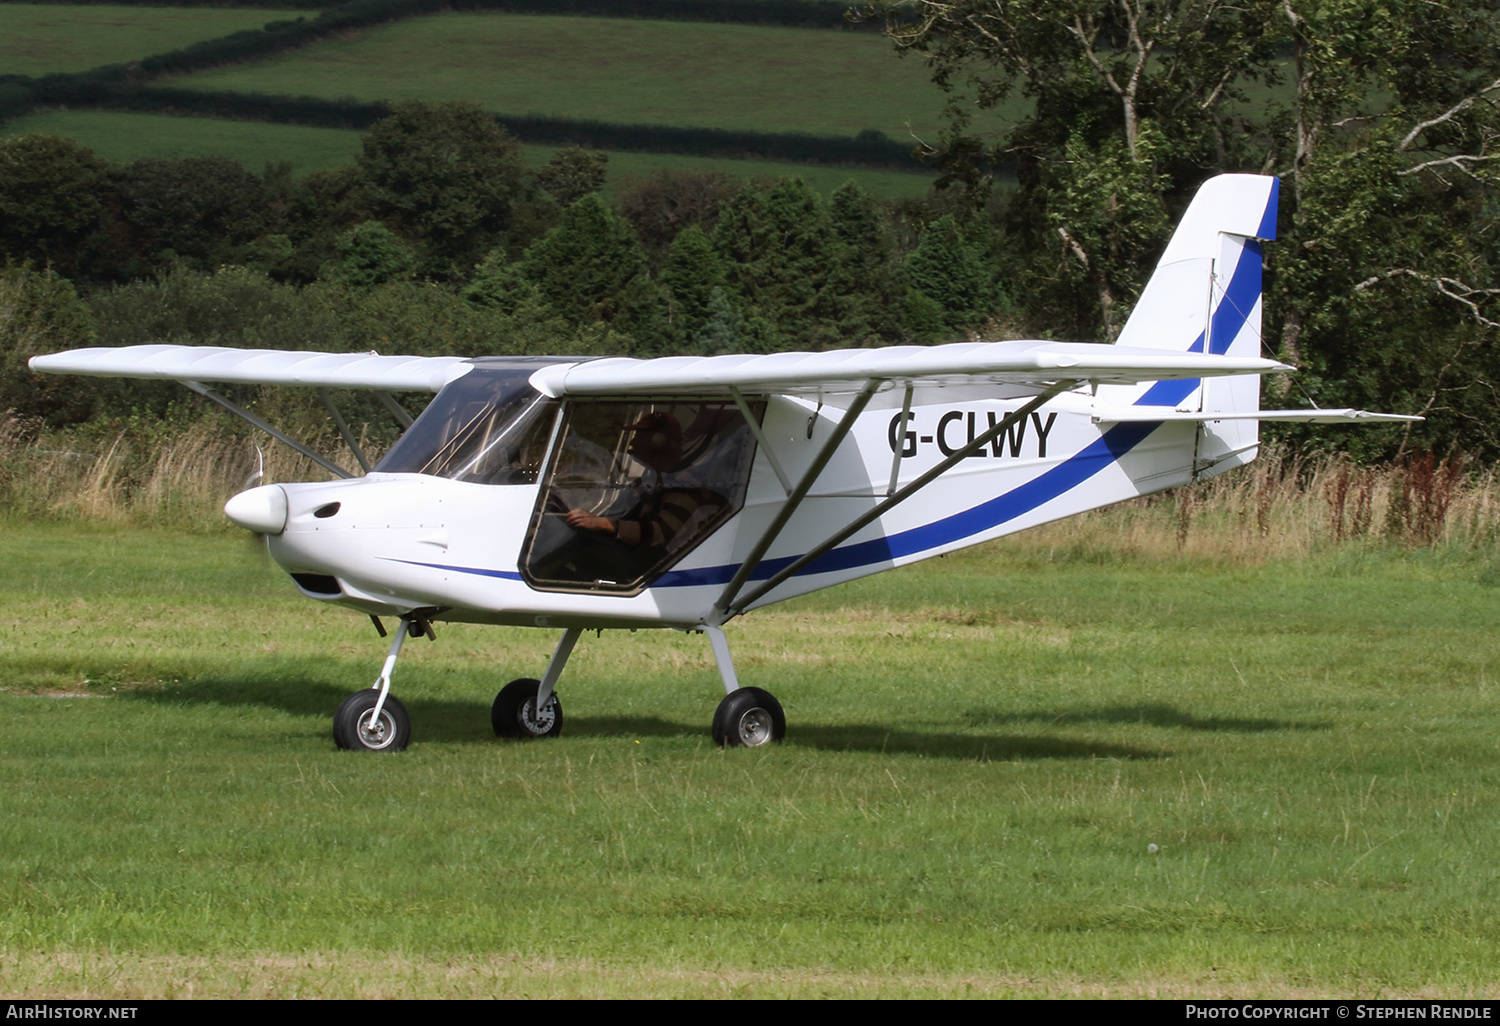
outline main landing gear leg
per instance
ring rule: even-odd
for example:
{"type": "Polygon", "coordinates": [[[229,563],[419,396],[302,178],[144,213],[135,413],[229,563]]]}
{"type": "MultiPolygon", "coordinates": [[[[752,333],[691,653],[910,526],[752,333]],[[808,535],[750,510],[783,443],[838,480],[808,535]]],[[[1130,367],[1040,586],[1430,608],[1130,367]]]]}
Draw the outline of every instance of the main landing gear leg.
{"type": "MultiPolygon", "coordinates": [[[[389,694],[392,674],[398,657],[410,629],[410,618],[402,617],[379,677],[372,687],[353,693],[341,704],[334,718],[334,738],[339,748],[348,750],[403,751],[410,739],[410,718],[400,701],[389,694]]],[[[419,633],[428,633],[425,623],[418,626],[419,633]]]]}
{"type": "Polygon", "coordinates": [[[513,681],[501,690],[492,706],[492,725],[497,737],[556,737],[562,729],[562,714],[560,702],[555,693],[555,686],[581,633],[581,627],[565,629],[541,681],[524,677],[513,681]]]}
{"type": "Polygon", "coordinates": [[[758,747],[783,739],[786,731],[785,717],[780,703],[768,692],[758,688],[740,686],[732,662],[727,641],[721,627],[709,625],[702,628],[707,635],[727,694],[717,708],[712,725],[712,734],[716,744],[729,747],[758,747]]]}

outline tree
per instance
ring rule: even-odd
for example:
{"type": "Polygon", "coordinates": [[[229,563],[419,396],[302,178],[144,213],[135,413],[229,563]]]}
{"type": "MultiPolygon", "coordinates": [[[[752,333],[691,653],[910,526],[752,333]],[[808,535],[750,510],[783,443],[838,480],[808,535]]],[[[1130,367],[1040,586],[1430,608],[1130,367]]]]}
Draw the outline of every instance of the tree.
{"type": "Polygon", "coordinates": [[[291,257],[276,269],[277,276],[298,281],[305,284],[316,280],[325,266],[336,257],[339,238],[359,225],[374,219],[363,178],[355,167],[348,166],[316,171],[293,183],[288,194],[283,197],[286,208],[284,227],[292,249],[291,257]]]}
{"type": "Polygon", "coordinates": [[[668,323],[675,339],[690,340],[710,316],[712,293],[722,293],[728,271],[705,232],[694,223],[679,233],[673,241],[658,279],[666,294],[668,323]]]}
{"type": "Polygon", "coordinates": [[[742,187],[732,176],[721,172],[659,170],[649,176],[627,181],[620,188],[619,208],[654,261],[659,259],[679,233],[692,225],[697,225],[705,232],[711,232],[721,209],[742,187]]]}
{"type": "Polygon", "coordinates": [[[692,346],[695,351],[704,355],[724,354],[742,352],[749,348],[746,321],[728,298],[723,287],[715,286],[710,291],[707,302],[705,316],[692,336],[692,346]]]}
{"type": "MultiPolygon", "coordinates": [[[[1050,327],[1068,334],[1115,336],[1140,284],[1134,276],[1161,242],[1156,231],[1130,231],[1131,215],[1162,202],[1163,189],[1185,196],[1213,168],[1222,169],[1242,160],[1255,141],[1243,116],[1245,83],[1270,76],[1273,57],[1268,29],[1276,8],[1270,0],[1230,6],[1213,0],[876,0],[865,13],[887,19],[887,33],[901,53],[921,56],[933,70],[934,82],[949,95],[945,130],[927,155],[945,174],[940,184],[965,188],[975,209],[982,206],[996,173],[1014,166],[1019,182],[1008,220],[1018,242],[1036,256],[1027,278],[1019,283],[1034,309],[1054,311],[1050,327]],[[988,136],[979,132],[980,116],[1020,97],[1032,102],[1030,112],[988,136]],[[1081,211],[1113,213],[1113,226],[1076,218],[1081,211]],[[1087,284],[1090,302],[1058,304],[1087,284]]],[[[1152,228],[1164,227],[1167,218],[1157,209],[1152,228]]]]}
{"type": "Polygon", "coordinates": [[[536,285],[543,299],[555,312],[573,324],[605,323],[632,335],[648,347],[658,342],[659,328],[656,293],[644,253],[627,223],[612,213],[597,195],[589,194],[564,211],[560,224],[527,251],[520,270],[536,285]]]}
{"type": "Polygon", "coordinates": [[[721,211],[712,239],[728,270],[727,291],[750,321],[763,320],[771,332],[771,347],[817,348],[838,341],[835,297],[827,287],[838,249],[823,201],[802,178],[785,178],[769,187],[749,182],[721,211]]]}
{"type": "Polygon", "coordinates": [[[30,134],[0,140],[0,255],[14,261],[30,261],[72,275],[80,264],[81,251],[88,237],[99,228],[112,190],[109,180],[110,166],[88,149],[67,138],[30,134]]]}
{"type": "Polygon", "coordinates": [[[457,101],[434,104],[413,101],[399,104],[366,135],[358,161],[372,211],[420,249],[422,271],[437,278],[464,279],[480,259],[504,239],[512,227],[517,205],[526,197],[528,186],[521,144],[509,136],[493,118],[476,105],[457,101]]]}
{"type": "Polygon", "coordinates": [[[1500,202],[1494,147],[1500,136],[1500,25],[1491,6],[1464,0],[1438,5],[1402,0],[1379,4],[1355,0],[1287,0],[1283,7],[1294,72],[1291,106],[1279,114],[1275,166],[1283,170],[1285,242],[1270,253],[1276,287],[1268,294],[1268,330],[1285,357],[1310,369],[1303,386],[1321,402],[1373,407],[1394,404],[1430,418],[1405,444],[1463,448],[1500,455],[1500,423],[1492,397],[1500,382],[1500,259],[1493,240],[1493,214],[1500,202]]]}
{"type": "Polygon", "coordinates": [[[32,356],[89,345],[95,338],[88,310],[80,303],[71,283],[53,272],[13,266],[0,268],[0,414],[8,412],[27,418],[41,418],[53,426],[73,423],[86,419],[93,407],[96,391],[85,383],[32,373],[26,363],[32,356]]]}
{"type": "Polygon", "coordinates": [[[953,215],[947,214],[935,221],[905,263],[910,290],[917,295],[908,299],[908,309],[928,310],[927,303],[939,312],[934,320],[930,312],[922,316],[921,332],[931,338],[945,333],[949,338],[966,333],[976,333],[993,313],[998,301],[993,275],[985,264],[980,250],[969,240],[953,215]]]}
{"type": "Polygon", "coordinates": [[[557,151],[537,173],[538,182],[560,206],[567,207],[584,196],[602,190],[607,176],[608,154],[600,152],[591,153],[578,147],[569,147],[557,151]]]}
{"type": "Polygon", "coordinates": [[[337,257],[328,267],[323,276],[339,283],[357,288],[373,286],[409,276],[415,265],[415,254],[399,237],[377,221],[366,221],[340,236],[335,244],[337,257]]]}
{"type": "Polygon", "coordinates": [[[950,95],[942,143],[931,151],[952,178],[976,186],[1008,161],[1032,162],[1054,158],[1080,131],[1091,148],[1108,138],[1118,140],[1130,162],[1149,159],[1137,149],[1144,124],[1152,120],[1171,125],[1172,161],[1198,162],[1241,149],[1242,115],[1237,108],[1246,81],[1265,78],[1272,58],[1270,28],[1279,6],[1269,0],[1234,5],[1208,0],[874,0],[864,16],[887,18],[887,33],[901,53],[919,55],[931,66],[935,83],[950,95]],[[1034,111],[989,140],[973,133],[976,112],[993,110],[1017,94],[1035,100],[1034,111]]]}
{"type": "Polygon", "coordinates": [[[160,267],[178,258],[197,270],[210,271],[221,265],[239,261],[242,247],[265,232],[267,205],[262,179],[228,157],[212,156],[167,160],[145,157],[120,170],[115,184],[122,201],[121,220],[128,226],[132,249],[147,267],[160,267]]]}
{"type": "Polygon", "coordinates": [[[829,286],[837,311],[837,331],[845,345],[880,344],[906,337],[900,303],[906,286],[903,269],[896,255],[893,234],[877,205],[856,183],[850,180],[833,193],[829,205],[829,226],[838,254],[831,270],[829,286]]]}

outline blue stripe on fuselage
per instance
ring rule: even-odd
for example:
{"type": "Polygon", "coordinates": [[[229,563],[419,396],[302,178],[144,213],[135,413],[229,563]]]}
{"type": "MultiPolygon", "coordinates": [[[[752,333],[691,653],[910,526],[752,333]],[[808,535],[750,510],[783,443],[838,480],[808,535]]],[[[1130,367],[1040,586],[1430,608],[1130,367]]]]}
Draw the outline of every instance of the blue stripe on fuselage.
{"type": "MultiPolygon", "coordinates": [[[[970,538],[1023,516],[1096,475],[1130,451],[1159,426],[1159,422],[1117,424],[1083,450],[1030,481],[1002,495],[951,516],[886,537],[876,538],[835,549],[801,570],[797,576],[836,572],[884,563],[970,538]]],[[[654,587],[686,587],[724,584],[731,580],[739,564],[728,564],[696,569],[669,571],[650,586],[654,587]]],[[[434,569],[509,580],[522,580],[517,571],[476,568],[393,559],[389,561],[434,569]]],[[[799,558],[801,554],[762,561],[751,576],[751,580],[766,580],[799,558]]]]}
{"type": "MultiPolygon", "coordinates": [[[[889,536],[872,539],[833,550],[800,571],[797,576],[836,572],[883,563],[968,539],[1016,519],[1071,490],[1121,458],[1159,426],[1161,422],[1142,422],[1116,425],[1079,453],[1035,478],[1002,495],[954,515],[889,536]]],[[[734,564],[691,570],[668,572],[654,584],[658,587],[678,587],[728,583],[738,567],[734,564]]],[[[752,574],[751,580],[768,579],[801,556],[764,560],[752,574]]]]}
{"type": "MultiPolygon", "coordinates": [[[[1256,240],[1246,238],[1240,258],[1225,293],[1212,314],[1209,351],[1216,355],[1224,355],[1247,322],[1263,289],[1262,248],[1256,240]]],[[[1201,385],[1201,379],[1178,379],[1155,382],[1134,405],[1176,407],[1201,385]]],[[[1204,335],[1200,333],[1187,351],[1202,352],[1204,348],[1204,335]]]]}

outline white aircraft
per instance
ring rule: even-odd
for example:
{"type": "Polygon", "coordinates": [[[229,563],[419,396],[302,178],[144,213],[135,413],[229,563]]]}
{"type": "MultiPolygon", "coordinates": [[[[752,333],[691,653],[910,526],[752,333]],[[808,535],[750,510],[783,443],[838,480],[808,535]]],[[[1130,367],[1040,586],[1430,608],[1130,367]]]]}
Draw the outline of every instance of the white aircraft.
{"type": "Polygon", "coordinates": [[[1228,175],[1209,180],[1196,195],[1115,345],[1020,341],[762,355],[621,359],[410,357],[167,346],[81,349],[32,359],[34,371],[177,380],[223,404],[345,478],[327,482],[261,485],[233,497],[224,508],[230,521],[265,536],[271,554],[305,597],[366,612],[384,637],[381,616],[399,620],[378,679],[343,702],[333,721],[336,742],[347,749],[401,750],[409,743],[411,721],[389,688],[403,641],[444,621],[561,628],[561,640],[541,677],[512,680],[492,703],[492,724],[498,736],[554,737],[563,725],[556,685],[581,632],[589,629],[665,627],[707,634],[725,690],[711,729],[718,744],[758,746],[784,737],[785,717],[775,697],[736,678],[722,625],[749,610],[1116,502],[1223,473],[1255,458],[1260,420],[1416,419],[1343,410],[1264,411],[1259,408],[1259,376],[1292,368],[1261,356],[1262,239],[1274,238],[1278,181],[1267,176],[1228,175]],[[370,468],[326,391],[329,410],[366,474],[355,477],[210,391],[203,381],[375,390],[409,427],[383,459],[370,468]],[[413,424],[389,392],[437,393],[413,424]]]}

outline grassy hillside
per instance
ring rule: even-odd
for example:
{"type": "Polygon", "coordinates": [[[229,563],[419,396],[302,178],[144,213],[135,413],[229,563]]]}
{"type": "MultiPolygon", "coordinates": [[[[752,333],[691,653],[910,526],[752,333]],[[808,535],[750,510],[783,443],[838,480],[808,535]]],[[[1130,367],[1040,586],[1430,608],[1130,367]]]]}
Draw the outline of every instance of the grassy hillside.
{"type": "Polygon", "coordinates": [[[258,26],[287,15],[283,12],[249,9],[58,5],[0,3],[0,73],[35,76],[57,72],[76,72],[111,63],[121,63],[258,26]]]}
{"type": "MultiPolygon", "coordinates": [[[[871,127],[897,140],[935,133],[940,99],[919,63],[898,61],[878,34],[749,26],[513,15],[490,13],[413,18],[282,55],[271,60],[185,76],[170,83],[191,88],[375,100],[468,99],[498,113],[535,114],[630,123],[852,136],[871,127]]],[[[348,163],[358,148],[359,132],[248,122],[99,111],[43,111],[0,125],[0,135],[39,132],[71,136],[113,161],[223,153],[256,171],[268,163],[288,161],[301,173],[348,163]]],[[[263,23],[274,11],[0,5],[0,52],[8,55],[5,69],[39,74],[123,61],[263,23]]],[[[663,167],[709,169],[745,176],[802,176],[826,195],[851,177],[874,196],[919,196],[931,180],[920,174],[733,159],[611,153],[610,184],[663,167]]],[[[532,162],[545,162],[552,149],[529,147],[532,162]]]]}
{"type": "Polygon", "coordinates": [[[170,159],[210,155],[225,155],[258,173],[267,162],[291,161],[299,174],[351,163],[360,148],[360,132],[203,118],[185,118],[128,112],[78,110],[74,111],[43,111],[6,123],[3,134],[37,133],[72,137],[106,159],[123,163],[146,157],[170,159]]]}
{"type": "MultiPolygon", "coordinates": [[[[39,133],[71,137],[112,161],[127,162],[146,157],[170,159],[209,155],[226,155],[257,173],[268,163],[290,162],[298,175],[351,163],[360,149],[361,132],[353,131],[199,118],[102,111],[45,111],[9,122],[0,129],[0,135],[39,133]]],[[[873,197],[892,198],[921,195],[932,180],[925,175],[863,168],[837,168],[766,161],[721,159],[638,153],[610,153],[608,193],[630,177],[645,176],[662,167],[716,171],[743,176],[785,177],[800,176],[826,196],[852,178],[873,197]]],[[[535,166],[546,162],[556,150],[550,147],[527,146],[527,159],[535,166]]]]}
{"type": "Polygon", "coordinates": [[[910,128],[928,136],[935,132],[942,101],[919,62],[897,60],[886,41],[876,34],[690,23],[487,14],[440,14],[383,26],[347,39],[325,41],[257,64],[208,71],[175,79],[171,84],[196,88],[371,99],[471,100],[494,112],[547,115],[621,122],[850,136],[872,128],[903,139],[910,128]]]}

